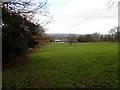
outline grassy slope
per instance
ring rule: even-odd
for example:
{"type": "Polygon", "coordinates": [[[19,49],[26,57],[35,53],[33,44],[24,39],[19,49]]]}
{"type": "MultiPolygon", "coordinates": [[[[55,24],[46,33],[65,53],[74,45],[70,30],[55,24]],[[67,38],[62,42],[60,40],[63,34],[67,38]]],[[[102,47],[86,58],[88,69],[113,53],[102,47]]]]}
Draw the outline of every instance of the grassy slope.
{"type": "Polygon", "coordinates": [[[30,60],[29,60],[27,64],[25,64],[22,66],[18,66],[15,68],[9,70],[3,71],[3,87],[29,87],[33,88],[50,87],[81,87],[79,88],[86,87],[88,88],[93,87],[118,87],[118,78],[117,74],[118,66],[118,50],[117,43],[109,42],[101,42],[99,43],[79,43],[72,45],[74,46],[69,46],[69,44],[59,43],[52,43],[39,49],[36,53],[31,54],[28,56],[30,60]]]}

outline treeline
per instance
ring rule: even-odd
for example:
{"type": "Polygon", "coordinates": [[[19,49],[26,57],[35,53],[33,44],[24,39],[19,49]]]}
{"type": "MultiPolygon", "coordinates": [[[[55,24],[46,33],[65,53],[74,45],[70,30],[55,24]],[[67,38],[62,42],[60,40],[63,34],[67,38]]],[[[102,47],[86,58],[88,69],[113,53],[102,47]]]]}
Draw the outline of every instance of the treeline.
{"type": "Polygon", "coordinates": [[[118,39],[118,38],[117,34],[112,35],[110,34],[105,34],[105,35],[97,33],[94,33],[92,34],[80,35],[77,39],[78,42],[94,42],[107,41],[117,41],[118,39]]]}
{"type": "MultiPolygon", "coordinates": [[[[8,62],[18,57],[25,56],[25,52],[30,48],[35,48],[39,46],[39,45],[43,45],[45,42],[45,30],[41,25],[36,22],[32,22],[30,18],[30,16],[33,17],[33,14],[29,15],[29,9],[27,12],[23,13],[25,5],[27,8],[29,4],[30,6],[30,2],[26,3],[28,2],[21,3],[23,2],[16,2],[12,1],[14,2],[3,2],[2,5],[2,22],[2,60],[3,64],[8,62]],[[21,7],[18,6],[17,8],[17,5],[21,5],[22,8],[21,9],[17,9],[21,7]],[[15,6],[16,8],[13,7],[15,6]]],[[[26,11],[26,7],[25,10],[26,11]]]]}
{"type": "Polygon", "coordinates": [[[120,32],[118,32],[118,27],[115,27],[108,31],[108,34],[102,34],[95,32],[97,33],[90,34],[78,35],[74,34],[70,34],[63,36],[65,35],[61,35],[61,38],[59,34],[58,38],[57,35],[53,36],[55,35],[51,36],[48,36],[48,41],[53,42],[56,40],[54,39],[64,40],[68,40],[66,41],[71,43],[76,42],[97,42],[110,41],[110,42],[113,41],[118,41],[120,32]]]}

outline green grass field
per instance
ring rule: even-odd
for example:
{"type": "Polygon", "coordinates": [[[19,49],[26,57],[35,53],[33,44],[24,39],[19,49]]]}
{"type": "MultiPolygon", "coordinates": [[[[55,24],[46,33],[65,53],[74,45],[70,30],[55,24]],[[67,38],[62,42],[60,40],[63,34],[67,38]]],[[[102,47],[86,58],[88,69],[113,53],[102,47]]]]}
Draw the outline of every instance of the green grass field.
{"type": "Polygon", "coordinates": [[[17,66],[14,68],[8,69],[3,71],[3,88],[15,87],[20,88],[70,88],[100,88],[98,87],[106,88],[110,88],[110,87],[114,88],[118,87],[118,43],[116,42],[97,42],[95,43],[77,43],[71,46],[67,43],[51,43],[46,46],[42,47],[36,52],[29,55],[28,56],[29,60],[25,64],[17,66]]]}

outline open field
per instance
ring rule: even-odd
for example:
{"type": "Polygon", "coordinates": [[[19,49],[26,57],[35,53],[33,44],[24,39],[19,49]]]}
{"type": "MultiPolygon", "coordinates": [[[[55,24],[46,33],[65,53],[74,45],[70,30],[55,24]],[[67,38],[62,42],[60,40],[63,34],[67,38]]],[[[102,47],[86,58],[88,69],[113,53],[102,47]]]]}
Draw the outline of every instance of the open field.
{"type": "Polygon", "coordinates": [[[117,42],[98,42],[94,43],[77,43],[71,46],[69,44],[65,43],[50,43],[49,45],[42,47],[36,52],[29,55],[28,56],[29,60],[25,64],[17,66],[14,68],[8,69],[3,71],[3,88],[13,87],[24,88],[51,88],[57,88],[61,87],[66,88],[85,88],[104,87],[108,88],[113,87],[113,88],[118,87],[118,46],[117,42]]]}

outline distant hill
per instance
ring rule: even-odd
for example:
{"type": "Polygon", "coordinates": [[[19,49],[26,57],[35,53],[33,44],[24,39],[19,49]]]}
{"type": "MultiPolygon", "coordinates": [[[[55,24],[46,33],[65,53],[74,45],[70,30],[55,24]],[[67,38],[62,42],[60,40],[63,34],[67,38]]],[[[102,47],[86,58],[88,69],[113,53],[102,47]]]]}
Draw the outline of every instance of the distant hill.
{"type": "MultiPolygon", "coordinates": [[[[64,33],[47,33],[48,36],[68,36],[70,34],[64,33]]],[[[84,34],[73,34],[77,36],[84,35],[86,34],[84,34]]]]}

